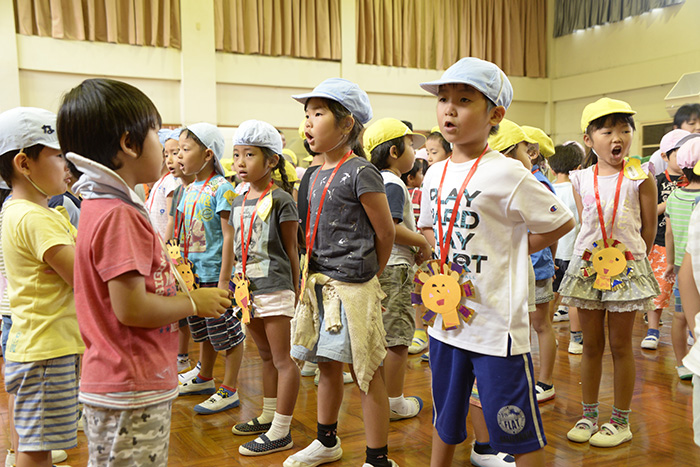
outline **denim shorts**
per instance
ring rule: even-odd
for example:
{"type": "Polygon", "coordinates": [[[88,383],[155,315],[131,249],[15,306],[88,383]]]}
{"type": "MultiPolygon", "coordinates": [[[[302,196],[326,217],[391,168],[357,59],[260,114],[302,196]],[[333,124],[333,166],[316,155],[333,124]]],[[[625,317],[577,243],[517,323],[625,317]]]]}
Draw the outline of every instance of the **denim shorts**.
{"type": "Polygon", "coordinates": [[[12,325],[11,315],[2,315],[2,333],[1,337],[2,355],[6,355],[6,351],[7,343],[9,337],[9,333],[12,325]]]}

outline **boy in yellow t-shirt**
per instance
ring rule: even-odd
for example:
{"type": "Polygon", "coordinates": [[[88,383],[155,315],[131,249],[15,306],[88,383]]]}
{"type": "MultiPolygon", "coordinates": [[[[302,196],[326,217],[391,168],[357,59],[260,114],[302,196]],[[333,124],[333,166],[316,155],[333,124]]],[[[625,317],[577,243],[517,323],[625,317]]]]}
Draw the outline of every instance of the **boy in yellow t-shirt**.
{"type": "Polygon", "coordinates": [[[0,175],[12,189],[12,199],[6,202],[0,214],[0,226],[2,233],[2,253],[0,257],[0,271],[7,277],[9,302],[13,320],[8,339],[6,351],[5,385],[7,392],[15,396],[13,435],[17,465],[52,466],[51,450],[69,449],[77,446],[78,390],[76,371],[79,356],[84,350],[78,327],[72,290],[75,230],[66,217],[48,206],[48,198],[66,192],[69,176],[65,159],[61,153],[56,132],[56,115],[45,110],[19,107],[0,114],[0,175]]]}

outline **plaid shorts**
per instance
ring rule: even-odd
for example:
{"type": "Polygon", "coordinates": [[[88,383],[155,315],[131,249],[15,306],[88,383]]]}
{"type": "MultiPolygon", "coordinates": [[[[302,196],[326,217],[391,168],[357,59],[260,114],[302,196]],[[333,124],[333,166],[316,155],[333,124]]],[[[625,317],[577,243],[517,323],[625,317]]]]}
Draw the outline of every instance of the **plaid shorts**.
{"type": "Polygon", "coordinates": [[[387,266],[379,278],[380,285],[386,296],[382,301],[382,305],[385,309],[382,315],[386,335],[387,347],[402,346],[410,346],[413,337],[415,326],[414,310],[411,303],[411,293],[413,289],[413,283],[414,269],[407,264],[387,266]]]}
{"type": "MultiPolygon", "coordinates": [[[[240,320],[236,317],[232,308],[228,308],[225,313],[218,318],[203,318],[195,316],[190,316],[187,318],[190,328],[193,341],[197,343],[209,340],[216,351],[225,351],[231,349],[244,341],[245,335],[242,330],[240,320]]],[[[207,283],[205,284],[200,284],[200,287],[216,287],[217,283],[207,283]]]]}

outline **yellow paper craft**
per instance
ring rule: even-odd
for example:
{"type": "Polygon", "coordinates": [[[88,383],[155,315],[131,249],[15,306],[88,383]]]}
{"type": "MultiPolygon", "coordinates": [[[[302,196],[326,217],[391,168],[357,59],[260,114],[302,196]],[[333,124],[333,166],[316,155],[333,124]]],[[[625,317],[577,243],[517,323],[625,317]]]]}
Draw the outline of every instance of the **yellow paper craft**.
{"type": "Polygon", "coordinates": [[[265,221],[269,215],[271,211],[273,203],[272,196],[269,192],[259,203],[257,207],[257,215],[261,220],[265,221]]]}
{"type": "Polygon", "coordinates": [[[641,180],[647,178],[647,174],[643,170],[641,166],[641,162],[638,158],[626,158],[624,169],[624,176],[631,180],[641,180]]]}
{"type": "Polygon", "coordinates": [[[185,259],[180,256],[176,259],[174,264],[176,269],[183,279],[187,287],[188,291],[192,291],[197,288],[199,284],[199,280],[198,276],[194,273],[193,269],[193,265],[191,261],[185,259]]]}
{"type": "Polygon", "coordinates": [[[460,325],[460,318],[467,323],[471,320],[475,311],[461,304],[462,297],[474,297],[474,288],[471,281],[464,281],[465,271],[462,267],[454,263],[446,263],[441,268],[438,260],[433,260],[426,263],[415,275],[414,282],[420,285],[420,293],[412,293],[412,304],[417,305],[423,304],[426,309],[422,319],[432,327],[437,314],[442,315],[443,329],[454,329],[460,325]]]}
{"type": "Polygon", "coordinates": [[[584,277],[596,276],[593,288],[600,290],[617,290],[625,286],[620,277],[631,274],[631,268],[627,266],[627,261],[634,259],[631,253],[621,242],[610,239],[607,247],[602,239],[594,242],[592,250],[586,250],[581,258],[592,263],[591,266],[582,268],[584,277]]]}
{"type": "Polygon", "coordinates": [[[244,324],[248,324],[252,316],[252,298],[249,287],[250,283],[249,279],[240,273],[236,273],[229,284],[229,289],[233,294],[233,298],[237,307],[241,308],[241,314],[240,321],[244,324]]]}

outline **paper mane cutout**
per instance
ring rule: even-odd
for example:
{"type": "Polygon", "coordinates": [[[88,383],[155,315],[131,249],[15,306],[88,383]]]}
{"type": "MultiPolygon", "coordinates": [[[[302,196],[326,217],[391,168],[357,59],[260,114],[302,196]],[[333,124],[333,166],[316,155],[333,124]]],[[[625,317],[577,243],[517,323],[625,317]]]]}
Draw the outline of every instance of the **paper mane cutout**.
{"type": "MultiPolygon", "coordinates": [[[[183,279],[189,291],[191,291],[199,287],[200,280],[198,276],[194,271],[194,266],[192,262],[181,255],[180,248],[175,239],[171,239],[165,244],[174,267],[183,279]]],[[[180,288],[179,283],[177,288],[180,288]]]]}
{"type": "Polygon", "coordinates": [[[584,252],[582,259],[591,262],[591,266],[581,268],[584,277],[590,277],[596,274],[596,278],[593,288],[600,290],[610,290],[615,291],[625,286],[622,277],[628,276],[632,272],[632,268],[627,266],[627,262],[635,260],[632,254],[620,241],[609,239],[609,246],[605,247],[605,242],[601,239],[593,243],[593,248],[584,252]]]}

